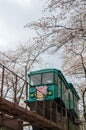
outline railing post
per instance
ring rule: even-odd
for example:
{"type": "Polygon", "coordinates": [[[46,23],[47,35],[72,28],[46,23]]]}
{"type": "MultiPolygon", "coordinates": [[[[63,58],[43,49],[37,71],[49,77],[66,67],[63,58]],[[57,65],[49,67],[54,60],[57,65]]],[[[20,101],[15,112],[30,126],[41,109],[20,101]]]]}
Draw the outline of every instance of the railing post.
{"type": "Polygon", "coordinates": [[[52,122],[52,102],[50,100],[50,119],[52,122]]]}
{"type": "Polygon", "coordinates": [[[67,119],[68,117],[67,108],[65,108],[65,118],[66,124],[65,122],[66,126],[66,130],[67,128],[67,119]]]}
{"type": "Polygon", "coordinates": [[[35,112],[38,113],[37,106],[37,101],[36,99],[35,106],[35,112]]]}
{"type": "Polygon", "coordinates": [[[58,104],[56,104],[56,123],[58,123],[58,104]]]}
{"type": "Polygon", "coordinates": [[[28,103],[27,105],[28,98],[28,83],[26,81],[26,110],[27,108],[28,103]]]}
{"type": "Polygon", "coordinates": [[[15,75],[15,80],[16,78],[14,89],[14,102],[16,105],[17,101],[17,97],[16,99],[17,93],[17,82],[18,78],[17,80],[17,75],[15,75]]]}
{"type": "Polygon", "coordinates": [[[55,102],[55,121],[57,124],[57,104],[55,102]]]}
{"type": "Polygon", "coordinates": [[[63,106],[61,109],[61,113],[62,125],[64,128],[64,124],[63,113],[63,106]]]}
{"type": "Polygon", "coordinates": [[[4,75],[5,67],[3,65],[2,72],[2,79],[1,92],[1,97],[3,97],[3,91],[4,79],[4,75]]]}
{"type": "Polygon", "coordinates": [[[45,118],[45,100],[43,100],[43,115],[45,118]]]}

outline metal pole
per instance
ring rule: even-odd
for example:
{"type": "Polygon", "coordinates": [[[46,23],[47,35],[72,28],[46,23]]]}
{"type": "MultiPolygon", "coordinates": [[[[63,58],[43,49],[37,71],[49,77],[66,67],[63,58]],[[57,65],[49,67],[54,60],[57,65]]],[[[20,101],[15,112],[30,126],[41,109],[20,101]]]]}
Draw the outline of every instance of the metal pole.
{"type": "Polygon", "coordinates": [[[28,98],[28,83],[26,81],[26,110],[27,108],[28,103],[27,105],[28,98]]]}
{"type": "Polygon", "coordinates": [[[45,100],[43,100],[43,115],[45,118],[45,100]]]}
{"type": "Polygon", "coordinates": [[[5,67],[3,65],[2,72],[2,79],[1,92],[1,97],[3,97],[3,91],[4,79],[4,75],[5,67]]]}
{"type": "Polygon", "coordinates": [[[85,120],[86,122],[86,116],[85,118],[86,113],[85,108],[85,99],[86,87],[85,90],[84,90],[82,95],[83,101],[83,112],[85,120]]]}
{"type": "Polygon", "coordinates": [[[52,122],[52,102],[50,100],[50,119],[52,122]]]}
{"type": "Polygon", "coordinates": [[[14,103],[17,103],[17,82],[18,78],[17,80],[17,75],[15,75],[15,79],[16,79],[15,83],[14,92],[14,103]]]}

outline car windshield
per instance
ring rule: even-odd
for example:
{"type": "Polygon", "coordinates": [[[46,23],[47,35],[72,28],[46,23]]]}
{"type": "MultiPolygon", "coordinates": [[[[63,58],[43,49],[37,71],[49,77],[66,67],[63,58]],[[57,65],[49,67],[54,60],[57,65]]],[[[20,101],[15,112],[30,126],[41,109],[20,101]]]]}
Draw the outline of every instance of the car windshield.
{"type": "Polygon", "coordinates": [[[53,83],[53,73],[44,73],[42,76],[42,84],[49,84],[53,83]]]}
{"type": "Polygon", "coordinates": [[[35,75],[31,75],[31,80],[30,84],[33,86],[36,85],[40,85],[41,83],[41,74],[33,74],[35,75]]]}

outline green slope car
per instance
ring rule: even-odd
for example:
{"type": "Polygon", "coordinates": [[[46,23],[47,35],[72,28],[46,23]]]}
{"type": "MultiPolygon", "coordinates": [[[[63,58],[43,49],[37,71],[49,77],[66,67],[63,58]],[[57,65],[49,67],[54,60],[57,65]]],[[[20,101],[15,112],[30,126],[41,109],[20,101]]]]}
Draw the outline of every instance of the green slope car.
{"type": "MultiPolygon", "coordinates": [[[[68,83],[61,71],[56,69],[41,69],[43,70],[33,71],[28,74],[29,80],[29,96],[27,101],[26,101],[29,106],[30,106],[30,110],[34,110],[35,105],[37,108],[38,114],[43,115],[43,110],[45,107],[45,112],[46,118],[50,119],[51,113],[51,103],[53,108],[52,115],[53,121],[56,121],[57,117],[56,118],[57,111],[60,119],[61,118],[62,120],[62,116],[67,116],[67,120],[65,120],[64,125],[65,129],[76,130],[78,129],[79,130],[78,126],[74,123],[75,119],[78,119],[78,103],[79,97],[72,83],[68,83]],[[43,104],[45,101],[45,106],[43,106],[43,104]],[[57,106],[55,105],[58,104],[57,106]],[[57,108],[58,110],[55,109],[57,108]],[[66,113],[65,111],[66,109],[66,113]]],[[[61,121],[60,122],[61,124],[61,121]]]]}
{"type": "Polygon", "coordinates": [[[29,76],[28,74],[30,83],[29,86],[30,84],[29,89],[29,102],[35,102],[37,100],[41,100],[39,101],[46,100],[54,100],[58,101],[57,100],[61,102],[65,105],[67,106],[68,96],[68,84],[65,78],[61,72],[60,70],[54,69],[44,69],[42,70],[30,72],[29,76]]]}

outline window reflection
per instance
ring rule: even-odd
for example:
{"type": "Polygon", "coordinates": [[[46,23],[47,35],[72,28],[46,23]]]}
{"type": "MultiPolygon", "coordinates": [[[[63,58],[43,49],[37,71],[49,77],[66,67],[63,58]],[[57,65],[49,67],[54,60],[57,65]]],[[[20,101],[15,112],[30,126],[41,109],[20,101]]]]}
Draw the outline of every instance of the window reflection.
{"type": "Polygon", "coordinates": [[[45,84],[49,84],[53,83],[53,73],[44,73],[42,77],[42,83],[45,84]]]}
{"type": "Polygon", "coordinates": [[[41,83],[41,74],[35,74],[37,75],[32,75],[31,78],[31,83],[32,87],[34,85],[40,85],[41,83]]]}
{"type": "Polygon", "coordinates": [[[55,72],[55,84],[58,84],[59,80],[58,82],[59,79],[57,74],[55,72]]]}

